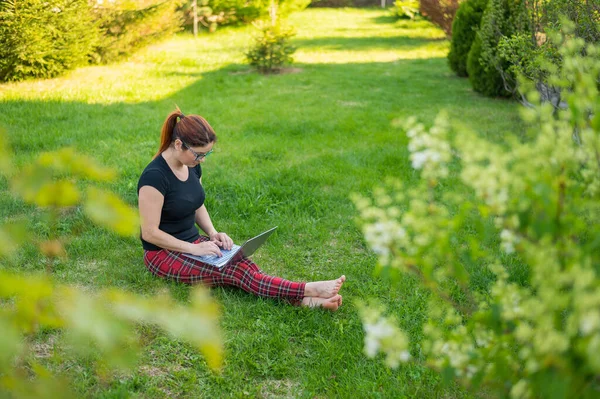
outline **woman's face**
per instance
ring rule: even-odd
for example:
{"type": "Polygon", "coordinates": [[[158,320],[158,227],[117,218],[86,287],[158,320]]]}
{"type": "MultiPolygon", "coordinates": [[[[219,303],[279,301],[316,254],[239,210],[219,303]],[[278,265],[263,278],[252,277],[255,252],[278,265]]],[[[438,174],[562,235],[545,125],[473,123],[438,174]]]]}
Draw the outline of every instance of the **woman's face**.
{"type": "Polygon", "coordinates": [[[194,167],[200,163],[204,162],[207,155],[211,153],[213,148],[214,142],[208,144],[204,146],[188,146],[182,142],[179,143],[182,143],[178,146],[180,150],[179,156],[179,160],[185,165],[189,167],[194,167]]]}

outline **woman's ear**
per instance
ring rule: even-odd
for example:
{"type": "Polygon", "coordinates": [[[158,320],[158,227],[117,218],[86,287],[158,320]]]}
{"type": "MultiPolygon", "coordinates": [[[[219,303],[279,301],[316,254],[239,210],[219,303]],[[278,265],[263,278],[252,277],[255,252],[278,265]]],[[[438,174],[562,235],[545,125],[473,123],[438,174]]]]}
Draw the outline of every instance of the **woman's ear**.
{"type": "Polygon", "coordinates": [[[173,143],[176,150],[180,151],[182,148],[182,142],[179,138],[175,139],[173,143]]]}

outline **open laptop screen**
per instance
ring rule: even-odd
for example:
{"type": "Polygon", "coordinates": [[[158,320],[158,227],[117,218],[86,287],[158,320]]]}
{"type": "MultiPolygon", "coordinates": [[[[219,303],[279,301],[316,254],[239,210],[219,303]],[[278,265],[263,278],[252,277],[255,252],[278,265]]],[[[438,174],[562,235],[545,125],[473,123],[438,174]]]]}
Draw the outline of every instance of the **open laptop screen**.
{"type": "Polygon", "coordinates": [[[269,236],[273,233],[277,226],[276,226],[246,241],[242,246],[234,245],[231,250],[221,250],[222,256],[220,257],[213,255],[198,256],[190,254],[183,254],[184,256],[218,267],[222,267],[232,262],[238,261],[245,257],[251,256],[258,248],[264,244],[269,236]]]}

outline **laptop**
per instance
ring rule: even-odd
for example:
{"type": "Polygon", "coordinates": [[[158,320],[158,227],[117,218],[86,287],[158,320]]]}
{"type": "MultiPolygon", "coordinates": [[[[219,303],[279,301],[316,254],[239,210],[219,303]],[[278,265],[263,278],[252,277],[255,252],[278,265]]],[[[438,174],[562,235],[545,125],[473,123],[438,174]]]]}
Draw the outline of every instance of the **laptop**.
{"type": "Polygon", "coordinates": [[[277,226],[272,228],[250,239],[249,239],[240,246],[234,244],[230,250],[221,249],[222,256],[210,255],[198,256],[185,253],[183,255],[189,258],[221,268],[230,263],[234,263],[245,257],[251,256],[258,248],[264,244],[269,236],[273,233],[277,226]]]}

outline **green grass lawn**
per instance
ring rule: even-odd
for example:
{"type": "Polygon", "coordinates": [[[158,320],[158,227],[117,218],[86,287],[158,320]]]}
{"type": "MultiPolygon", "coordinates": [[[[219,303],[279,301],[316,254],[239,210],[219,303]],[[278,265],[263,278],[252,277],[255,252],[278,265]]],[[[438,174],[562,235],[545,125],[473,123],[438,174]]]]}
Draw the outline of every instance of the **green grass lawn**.
{"type": "MultiPolygon", "coordinates": [[[[344,305],[336,314],[300,308],[254,297],[239,290],[220,288],[211,290],[221,306],[226,358],[222,376],[211,373],[199,353],[153,329],[141,329],[145,347],[138,367],[106,383],[95,376],[91,362],[66,362],[50,359],[53,368],[69,375],[80,394],[91,397],[335,397],[466,397],[459,387],[444,385],[438,375],[417,364],[388,370],[381,358],[370,360],[363,355],[363,331],[354,302],[375,297],[391,308],[412,339],[420,339],[427,296],[409,277],[394,285],[373,276],[375,257],[365,245],[349,195],[369,192],[387,176],[398,177],[410,185],[417,177],[409,165],[406,134],[393,127],[393,121],[413,115],[430,125],[438,112],[445,109],[451,118],[492,139],[521,129],[516,103],[480,97],[472,91],[468,81],[454,76],[445,59],[449,44],[440,30],[423,21],[395,21],[378,9],[310,9],[289,18],[297,30],[296,66],[292,73],[264,77],[249,70],[243,56],[252,28],[225,29],[195,39],[187,33],[148,48],[119,64],[81,68],[62,78],[0,85],[0,126],[6,129],[19,165],[25,165],[43,151],[70,146],[119,171],[119,178],[108,187],[132,205],[137,205],[136,187],[139,175],[156,151],[162,121],[177,103],[183,112],[204,115],[219,135],[215,153],[203,165],[207,204],[215,226],[239,242],[276,224],[280,227],[253,259],[267,272],[295,280],[312,281],[346,275],[348,279],[343,289],[344,305]]],[[[117,286],[147,295],[166,288],[184,302],[190,287],[158,280],[145,270],[139,240],[122,238],[87,224],[79,212],[71,212],[60,222],[61,231],[80,230],[67,246],[69,257],[54,266],[56,280],[91,288],[117,286]]],[[[33,230],[41,236],[48,233],[38,211],[11,198],[5,181],[0,181],[0,219],[27,214],[33,230]]],[[[29,244],[9,266],[30,272],[44,270],[45,260],[29,244]]],[[[419,346],[413,346],[413,355],[419,359],[419,346]]]]}

